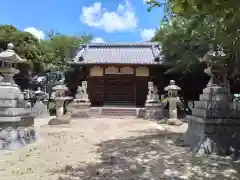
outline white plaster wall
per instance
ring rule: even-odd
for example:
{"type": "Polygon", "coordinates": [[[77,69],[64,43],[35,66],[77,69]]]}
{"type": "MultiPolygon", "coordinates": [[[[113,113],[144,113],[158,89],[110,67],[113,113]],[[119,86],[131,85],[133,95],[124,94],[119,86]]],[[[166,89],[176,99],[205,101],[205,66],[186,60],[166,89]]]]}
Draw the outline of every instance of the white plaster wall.
{"type": "Polygon", "coordinates": [[[102,68],[98,66],[93,66],[95,67],[90,68],[90,76],[103,76],[103,68],[102,68]]]}
{"type": "Polygon", "coordinates": [[[114,67],[115,66],[112,66],[105,68],[105,74],[117,74],[118,72],[118,68],[114,67]]]}
{"type": "Polygon", "coordinates": [[[149,68],[145,67],[140,67],[136,68],[136,76],[143,76],[145,77],[149,76],[149,68]]]}
{"type": "Polygon", "coordinates": [[[134,68],[128,67],[127,66],[122,68],[121,67],[120,72],[123,74],[134,74],[134,68]]]}

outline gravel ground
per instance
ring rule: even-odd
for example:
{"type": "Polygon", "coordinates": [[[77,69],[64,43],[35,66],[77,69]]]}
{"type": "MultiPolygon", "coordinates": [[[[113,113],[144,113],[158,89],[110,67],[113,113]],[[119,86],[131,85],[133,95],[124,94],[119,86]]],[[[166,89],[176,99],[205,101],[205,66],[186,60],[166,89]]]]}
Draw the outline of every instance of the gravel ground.
{"type": "Polygon", "coordinates": [[[186,124],[179,127],[160,125],[154,122],[149,121],[126,118],[119,119],[115,118],[97,118],[93,119],[76,119],[72,120],[70,125],[49,126],[42,123],[37,123],[37,129],[42,139],[21,149],[9,152],[1,152],[0,157],[0,180],[78,180],[128,180],[187,179],[193,180],[198,179],[225,180],[237,178],[237,173],[226,159],[219,159],[219,157],[205,158],[192,158],[190,151],[186,148],[176,146],[175,141],[179,136],[179,133],[186,131],[186,124]]]}

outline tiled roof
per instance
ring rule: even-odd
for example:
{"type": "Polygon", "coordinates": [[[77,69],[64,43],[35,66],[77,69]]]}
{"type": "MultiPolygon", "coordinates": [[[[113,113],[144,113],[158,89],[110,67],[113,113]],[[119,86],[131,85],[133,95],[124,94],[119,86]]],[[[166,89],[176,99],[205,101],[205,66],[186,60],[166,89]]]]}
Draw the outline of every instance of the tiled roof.
{"type": "Polygon", "coordinates": [[[113,44],[97,43],[92,43],[84,45],[79,48],[76,56],[74,59],[73,63],[76,64],[162,64],[163,60],[161,56],[160,55],[160,44],[158,43],[144,42],[146,43],[117,43],[113,44]]]}

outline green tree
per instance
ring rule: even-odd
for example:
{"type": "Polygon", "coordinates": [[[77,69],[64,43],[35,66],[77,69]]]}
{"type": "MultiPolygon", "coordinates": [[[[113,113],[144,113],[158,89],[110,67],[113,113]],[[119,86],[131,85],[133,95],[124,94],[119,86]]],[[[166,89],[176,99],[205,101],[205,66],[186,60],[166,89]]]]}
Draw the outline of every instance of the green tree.
{"type": "Polygon", "coordinates": [[[30,63],[31,67],[24,65],[19,66],[20,72],[15,78],[15,79],[22,89],[32,88],[31,79],[29,73],[30,68],[34,76],[46,76],[48,81],[47,83],[50,90],[59,79],[60,75],[70,69],[67,65],[67,61],[71,60],[75,55],[76,50],[78,49],[80,45],[87,42],[93,38],[90,36],[69,36],[58,33],[51,31],[48,33],[49,37],[45,40],[40,40],[36,39],[33,35],[27,32],[23,32],[11,25],[0,25],[0,51],[6,49],[8,43],[13,43],[15,47],[15,51],[23,58],[27,59],[30,63]]]}
{"type": "Polygon", "coordinates": [[[44,52],[40,41],[37,39],[31,34],[27,32],[23,32],[15,28],[14,26],[10,25],[0,25],[0,49],[5,50],[7,46],[8,43],[13,43],[15,47],[15,51],[23,58],[27,59],[32,64],[34,69],[42,69],[38,66],[40,66],[46,61],[45,56],[45,52],[44,52]]]}
{"type": "Polygon", "coordinates": [[[23,89],[29,88],[29,72],[30,68],[35,72],[39,72],[43,70],[43,65],[44,65],[47,58],[46,53],[43,48],[42,43],[31,34],[27,32],[23,32],[11,25],[0,25],[0,51],[6,49],[8,43],[13,43],[15,47],[15,51],[20,55],[20,57],[27,59],[29,62],[29,64],[22,64],[18,67],[20,71],[20,73],[15,76],[15,80],[18,85],[23,89]]]}
{"type": "MultiPolygon", "coordinates": [[[[236,4],[237,1],[233,0],[228,1],[214,0],[216,1],[185,0],[181,1],[177,0],[170,0],[166,2],[162,2],[153,0],[149,2],[150,8],[158,6],[159,7],[164,7],[168,10],[165,11],[167,19],[167,27],[169,30],[176,29],[169,32],[165,28],[165,31],[161,29],[159,30],[158,35],[164,36],[170,39],[163,41],[161,38],[160,41],[163,45],[163,49],[170,52],[172,49],[168,49],[168,43],[173,44],[178,44],[177,52],[186,49],[182,53],[181,57],[177,57],[173,58],[173,61],[178,61],[178,64],[186,64],[191,65],[193,64],[188,62],[189,46],[192,46],[190,54],[195,54],[199,59],[202,52],[206,53],[209,49],[216,50],[220,50],[224,51],[228,58],[218,62],[221,63],[225,63],[229,68],[229,72],[232,72],[234,68],[238,67],[239,55],[240,51],[239,48],[240,42],[238,25],[240,22],[239,3],[236,4]],[[181,24],[180,22],[185,21],[181,26],[171,25],[176,19],[181,21],[178,23],[181,24]],[[191,45],[197,44],[197,48],[191,45]],[[199,46],[201,50],[199,54],[199,46]],[[187,54],[187,58],[183,57],[187,54]]],[[[177,49],[173,49],[173,51],[168,53],[175,53],[177,49]]],[[[167,56],[167,52],[163,53],[167,56]]]]}
{"type": "MultiPolygon", "coordinates": [[[[75,54],[77,50],[81,45],[86,43],[90,41],[92,38],[91,36],[69,36],[54,32],[55,31],[50,31],[48,34],[49,38],[47,40],[43,41],[42,40],[42,45],[47,57],[47,61],[45,61],[44,69],[43,73],[39,74],[38,76],[40,75],[45,77],[45,80],[42,85],[46,88],[47,93],[51,96],[52,92],[52,88],[59,83],[59,81],[63,76],[65,74],[73,76],[79,76],[82,74],[77,71],[73,70],[71,69],[73,68],[68,66],[68,61],[72,60],[76,54],[75,54]],[[71,73],[73,72],[77,72],[79,73],[71,73]]],[[[77,86],[79,82],[73,81],[77,78],[74,78],[76,77],[70,78],[69,77],[65,79],[65,83],[77,86]]]]}
{"type": "Polygon", "coordinates": [[[209,43],[213,43],[214,41],[213,39],[214,29],[208,30],[210,25],[206,22],[202,24],[202,26],[197,28],[193,30],[192,28],[194,20],[181,17],[177,16],[172,18],[170,22],[166,22],[162,24],[156,34],[151,41],[159,41],[162,46],[162,52],[166,60],[172,64],[172,68],[170,68],[168,72],[175,71],[181,72],[185,73],[200,70],[198,58],[202,56],[208,51],[209,47],[209,43]]]}
{"type": "Polygon", "coordinates": [[[45,41],[43,41],[43,42],[45,49],[51,57],[49,58],[50,64],[66,64],[66,62],[72,59],[75,55],[77,49],[84,43],[89,42],[92,38],[92,37],[88,35],[86,36],[68,36],[63,34],[57,33],[53,31],[51,31],[48,33],[49,39],[45,41]]]}

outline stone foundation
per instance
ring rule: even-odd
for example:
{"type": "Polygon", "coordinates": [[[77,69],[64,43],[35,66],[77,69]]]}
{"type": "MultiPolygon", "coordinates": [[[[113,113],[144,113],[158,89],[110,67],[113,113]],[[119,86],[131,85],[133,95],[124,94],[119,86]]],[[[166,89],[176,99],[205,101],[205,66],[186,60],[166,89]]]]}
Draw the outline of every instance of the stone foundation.
{"type": "Polygon", "coordinates": [[[32,116],[28,116],[26,117],[22,117],[20,121],[10,122],[0,122],[0,150],[6,150],[17,149],[22,147],[27,144],[34,142],[37,138],[34,126],[34,117],[32,116]]]}
{"type": "Polygon", "coordinates": [[[200,101],[195,101],[195,106],[192,110],[192,116],[186,116],[186,120],[188,121],[188,129],[183,139],[185,144],[190,146],[194,151],[195,153],[204,154],[208,154],[215,153],[223,155],[228,155],[233,152],[237,153],[240,146],[240,123],[239,108],[239,104],[231,101],[231,96],[229,92],[229,89],[223,86],[210,86],[205,88],[200,96],[200,101]]]}
{"type": "Polygon", "coordinates": [[[184,142],[186,145],[190,145],[193,149],[195,153],[202,154],[209,154],[214,153],[226,155],[227,154],[232,150],[237,151],[240,147],[240,123],[239,119],[206,119],[193,116],[187,116],[186,118],[188,121],[188,129],[185,135],[184,136],[184,142]]]}

